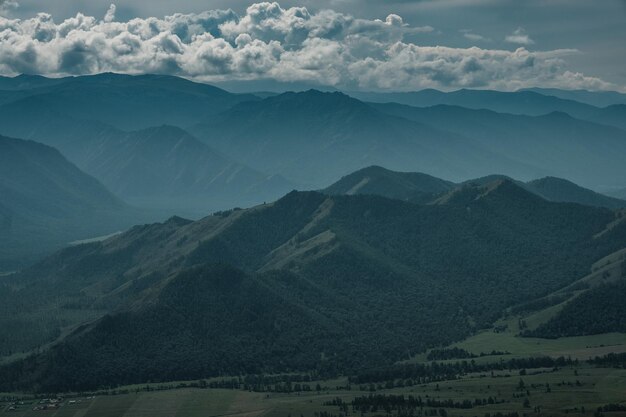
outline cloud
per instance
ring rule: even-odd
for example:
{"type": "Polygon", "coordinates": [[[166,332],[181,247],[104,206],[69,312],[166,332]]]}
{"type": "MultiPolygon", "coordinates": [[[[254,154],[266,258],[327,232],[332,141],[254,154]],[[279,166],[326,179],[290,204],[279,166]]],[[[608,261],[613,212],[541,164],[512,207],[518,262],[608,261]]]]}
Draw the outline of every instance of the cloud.
{"type": "Polygon", "coordinates": [[[19,7],[19,3],[17,1],[13,0],[0,0],[0,16],[8,14],[19,7]]]}
{"type": "Polygon", "coordinates": [[[531,45],[535,42],[527,35],[522,27],[518,27],[512,34],[505,37],[505,41],[521,45],[531,45]]]}
{"type": "MultiPolygon", "coordinates": [[[[600,79],[573,71],[567,67],[565,57],[579,52],[572,50],[531,51],[523,46],[513,51],[476,48],[459,48],[420,45],[406,41],[408,33],[413,41],[434,30],[430,26],[411,27],[398,15],[392,14],[383,19],[366,20],[331,10],[323,10],[313,13],[303,7],[282,8],[278,3],[263,2],[250,5],[242,16],[231,10],[214,10],[191,14],[175,14],[161,18],[153,17],[117,21],[113,4],[102,19],[80,14],[57,23],[50,14],[41,13],[29,19],[12,19],[0,17],[0,74],[36,73],[53,76],[96,73],[109,71],[129,74],[156,73],[177,75],[208,82],[263,79],[283,81],[307,81],[347,88],[405,90],[428,88],[493,88],[507,90],[533,86],[598,89],[613,89],[617,87],[600,79]]],[[[479,35],[468,32],[476,40],[479,35]]]]}
{"type": "Polygon", "coordinates": [[[115,20],[116,6],[115,4],[111,4],[105,16],[103,21],[107,23],[113,22],[115,20]]]}
{"type": "Polygon", "coordinates": [[[476,33],[472,32],[472,30],[466,29],[465,29],[460,30],[460,31],[466,39],[476,42],[489,42],[492,40],[488,38],[476,33]]]}

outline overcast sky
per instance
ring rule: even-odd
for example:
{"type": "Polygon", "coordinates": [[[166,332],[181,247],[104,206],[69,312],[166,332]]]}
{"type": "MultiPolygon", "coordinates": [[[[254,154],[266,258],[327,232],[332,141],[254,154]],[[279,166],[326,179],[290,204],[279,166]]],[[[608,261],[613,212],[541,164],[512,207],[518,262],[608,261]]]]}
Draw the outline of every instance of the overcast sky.
{"type": "Polygon", "coordinates": [[[218,0],[117,0],[112,8],[110,0],[0,0],[0,74],[9,75],[25,72],[52,75],[81,74],[107,71],[136,73],[151,72],[168,73],[206,81],[265,80],[320,83],[338,87],[371,90],[408,90],[432,87],[447,90],[459,88],[494,88],[505,90],[534,86],[624,90],[626,85],[626,0],[319,0],[282,1],[278,4],[218,0]]]}

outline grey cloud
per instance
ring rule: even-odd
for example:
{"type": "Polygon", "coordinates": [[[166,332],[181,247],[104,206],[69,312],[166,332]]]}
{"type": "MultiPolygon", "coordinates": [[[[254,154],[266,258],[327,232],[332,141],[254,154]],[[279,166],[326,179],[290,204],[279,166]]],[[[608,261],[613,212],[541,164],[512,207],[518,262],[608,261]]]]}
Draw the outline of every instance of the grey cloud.
{"type": "Polygon", "coordinates": [[[428,26],[412,27],[400,15],[392,14],[380,19],[362,19],[328,9],[312,12],[304,7],[283,8],[277,3],[262,2],[251,5],[241,16],[231,10],[214,10],[197,13],[119,20],[114,5],[100,18],[79,14],[57,23],[51,15],[43,13],[27,19],[0,18],[0,73],[9,75],[26,72],[58,76],[68,74],[88,74],[108,71],[134,74],[143,73],[168,73],[210,82],[238,80],[271,79],[279,81],[305,81],[336,86],[354,86],[363,89],[414,90],[428,87],[446,89],[466,87],[508,90],[532,86],[598,89],[616,89],[620,88],[601,79],[569,70],[563,58],[578,51],[560,49],[537,52],[521,47],[513,51],[501,49],[463,48],[418,45],[415,40],[434,29],[428,26]]]}
{"type": "Polygon", "coordinates": [[[19,3],[17,1],[13,0],[0,0],[0,16],[3,15],[8,14],[12,11],[17,9],[19,7],[19,3]]]}

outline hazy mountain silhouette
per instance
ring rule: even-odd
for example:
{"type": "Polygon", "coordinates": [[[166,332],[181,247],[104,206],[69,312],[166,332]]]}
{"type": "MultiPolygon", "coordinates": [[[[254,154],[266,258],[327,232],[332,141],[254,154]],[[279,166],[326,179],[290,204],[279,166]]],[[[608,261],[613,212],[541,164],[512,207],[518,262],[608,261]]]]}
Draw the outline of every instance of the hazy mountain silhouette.
{"type": "Polygon", "coordinates": [[[38,143],[0,136],[0,235],[0,270],[5,271],[12,267],[20,266],[47,252],[76,240],[123,230],[142,219],[150,219],[147,215],[129,207],[106,189],[100,182],[84,173],[64,158],[57,150],[38,143]]]}

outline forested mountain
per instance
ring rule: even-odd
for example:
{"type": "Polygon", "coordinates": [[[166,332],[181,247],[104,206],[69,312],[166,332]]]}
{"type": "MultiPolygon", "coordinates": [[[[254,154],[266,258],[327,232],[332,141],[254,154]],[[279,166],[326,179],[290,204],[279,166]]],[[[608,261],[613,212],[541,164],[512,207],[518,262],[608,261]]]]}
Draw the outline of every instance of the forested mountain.
{"type": "Polygon", "coordinates": [[[112,194],[97,180],[85,174],[67,160],[55,149],[38,143],[0,136],[0,272],[22,265],[48,250],[65,245],[71,241],[100,235],[122,230],[136,222],[144,215],[138,211],[132,209],[112,194]]]}
{"type": "Polygon", "coordinates": [[[508,156],[494,153],[459,134],[383,113],[366,104],[341,93],[326,93],[310,90],[302,93],[286,93],[259,101],[241,103],[205,123],[191,128],[191,132],[211,146],[232,158],[264,172],[278,173],[293,181],[313,187],[323,187],[341,176],[368,165],[380,165],[399,170],[413,170],[417,167],[433,175],[460,179],[487,174],[485,166],[515,174],[532,172],[539,175],[543,171],[531,164],[517,162],[508,156]]]}
{"type": "Polygon", "coordinates": [[[330,195],[347,195],[362,194],[377,195],[385,197],[419,203],[426,203],[433,200],[436,196],[452,189],[458,185],[451,182],[420,173],[396,172],[377,166],[372,166],[355,172],[344,177],[322,191],[330,195]]]}
{"type": "Polygon", "coordinates": [[[436,202],[447,194],[456,192],[465,187],[485,186],[496,181],[511,181],[520,187],[549,201],[577,203],[590,206],[603,207],[614,209],[626,207],[626,200],[610,197],[579,186],[569,181],[553,177],[546,177],[525,183],[503,175],[491,175],[469,180],[462,183],[455,183],[437,178],[422,173],[396,172],[375,165],[355,172],[344,177],[322,191],[330,195],[344,195],[363,194],[376,195],[423,204],[431,204],[436,202]]]}
{"type": "Polygon", "coordinates": [[[611,208],[622,208],[626,207],[626,200],[611,197],[586,189],[566,180],[552,177],[543,178],[527,182],[525,187],[536,194],[541,196],[550,201],[563,202],[572,202],[586,205],[611,208]]]}
{"type": "Polygon", "coordinates": [[[590,290],[568,302],[557,315],[541,325],[535,330],[527,334],[528,336],[550,338],[555,338],[569,336],[578,336],[614,332],[626,332],[626,303],[623,299],[626,295],[626,275],[623,280],[604,284],[590,290]]]}
{"type": "Polygon", "coordinates": [[[624,246],[626,227],[611,210],[545,201],[505,179],[483,185],[468,186],[437,205],[418,205],[375,196],[327,196],[314,192],[293,192],[274,203],[215,215],[195,222],[175,218],[165,223],[138,227],[110,240],[66,249],[18,275],[4,279],[0,305],[11,311],[19,301],[22,321],[46,313],[49,328],[59,330],[46,338],[22,325],[13,338],[35,346],[74,328],[70,335],[45,352],[3,368],[0,389],[67,390],[133,382],[195,378],[213,375],[311,370],[330,373],[390,363],[431,346],[450,342],[493,322],[507,306],[550,293],[584,275],[592,262],[624,246]],[[79,317],[94,318],[109,311],[103,318],[81,327],[79,317]]]}

